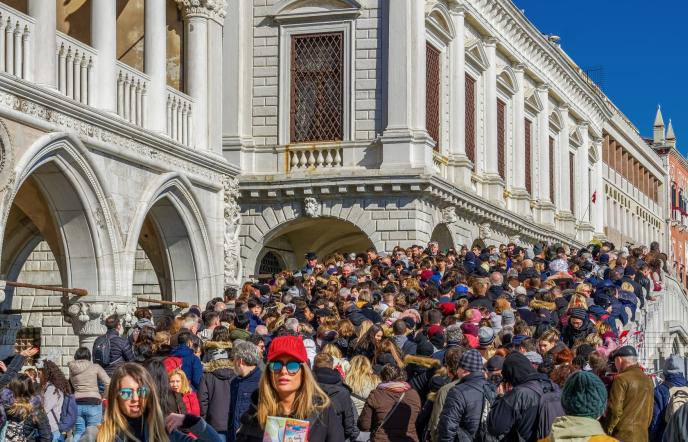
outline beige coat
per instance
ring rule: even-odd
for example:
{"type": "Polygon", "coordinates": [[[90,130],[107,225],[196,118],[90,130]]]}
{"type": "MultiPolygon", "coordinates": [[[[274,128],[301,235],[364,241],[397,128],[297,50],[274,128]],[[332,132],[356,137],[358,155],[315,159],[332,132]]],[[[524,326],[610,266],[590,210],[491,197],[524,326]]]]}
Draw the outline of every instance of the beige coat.
{"type": "Polygon", "coordinates": [[[104,383],[106,392],[110,382],[110,378],[102,367],[87,360],[76,360],[68,363],[69,373],[69,378],[73,387],[76,399],[93,398],[100,399],[101,395],[98,388],[98,382],[104,383]]]}

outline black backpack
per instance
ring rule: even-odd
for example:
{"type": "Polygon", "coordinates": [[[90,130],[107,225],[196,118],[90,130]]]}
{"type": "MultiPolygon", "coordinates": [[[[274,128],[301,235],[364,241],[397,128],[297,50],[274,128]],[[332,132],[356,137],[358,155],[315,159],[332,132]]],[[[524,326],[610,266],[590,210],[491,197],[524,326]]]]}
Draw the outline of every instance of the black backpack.
{"type": "Polygon", "coordinates": [[[110,356],[111,349],[110,346],[110,340],[107,335],[104,335],[97,337],[94,343],[93,348],[92,356],[93,362],[105,368],[111,364],[110,356]]]}
{"type": "Polygon", "coordinates": [[[537,416],[536,421],[536,436],[538,440],[548,437],[551,431],[553,422],[557,417],[562,416],[566,414],[561,403],[561,391],[559,387],[551,381],[541,381],[536,388],[526,384],[524,386],[538,395],[539,399],[537,416]]]}
{"type": "Polygon", "coordinates": [[[474,438],[474,442],[496,442],[502,440],[501,437],[492,436],[488,430],[488,426],[487,422],[490,411],[496,399],[496,392],[490,388],[484,388],[482,392],[483,398],[481,409],[481,413],[479,426],[474,438]]]}

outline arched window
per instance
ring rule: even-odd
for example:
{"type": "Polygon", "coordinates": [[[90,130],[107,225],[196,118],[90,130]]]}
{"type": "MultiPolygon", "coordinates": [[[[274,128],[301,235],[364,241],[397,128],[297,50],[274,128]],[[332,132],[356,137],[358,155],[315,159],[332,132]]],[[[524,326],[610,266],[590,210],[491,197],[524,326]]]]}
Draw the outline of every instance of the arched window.
{"type": "Polygon", "coordinates": [[[260,264],[259,271],[260,274],[275,274],[281,272],[283,269],[280,260],[278,256],[272,252],[267,252],[263,257],[260,264]]]}

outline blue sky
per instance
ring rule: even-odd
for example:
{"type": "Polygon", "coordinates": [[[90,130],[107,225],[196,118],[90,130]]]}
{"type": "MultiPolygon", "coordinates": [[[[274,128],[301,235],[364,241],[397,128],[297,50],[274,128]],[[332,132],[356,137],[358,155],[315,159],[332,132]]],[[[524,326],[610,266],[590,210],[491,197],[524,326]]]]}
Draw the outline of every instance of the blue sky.
{"type": "Polygon", "coordinates": [[[677,145],[684,155],[688,152],[688,87],[685,80],[680,81],[688,67],[688,22],[684,21],[688,14],[688,0],[673,0],[661,2],[649,2],[645,0],[513,0],[518,7],[525,10],[525,15],[542,33],[561,36],[560,45],[582,69],[603,66],[605,80],[601,88],[635,125],[643,136],[650,137],[657,105],[661,104],[665,124],[671,118],[677,138],[677,145]]]}

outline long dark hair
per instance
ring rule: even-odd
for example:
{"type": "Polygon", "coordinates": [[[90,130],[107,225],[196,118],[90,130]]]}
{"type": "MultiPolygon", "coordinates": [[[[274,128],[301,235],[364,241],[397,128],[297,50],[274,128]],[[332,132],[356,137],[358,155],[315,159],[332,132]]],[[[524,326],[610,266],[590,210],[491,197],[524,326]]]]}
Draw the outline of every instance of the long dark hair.
{"type": "Polygon", "coordinates": [[[49,360],[44,361],[43,375],[45,388],[48,384],[52,384],[54,388],[64,394],[72,394],[72,389],[70,384],[65,376],[58,366],[53,362],[49,360]]]}
{"type": "Polygon", "coordinates": [[[160,405],[165,416],[169,415],[171,413],[178,413],[179,409],[175,395],[170,386],[169,377],[161,357],[154,357],[143,362],[143,365],[151,376],[155,384],[158,394],[160,405]]]}

